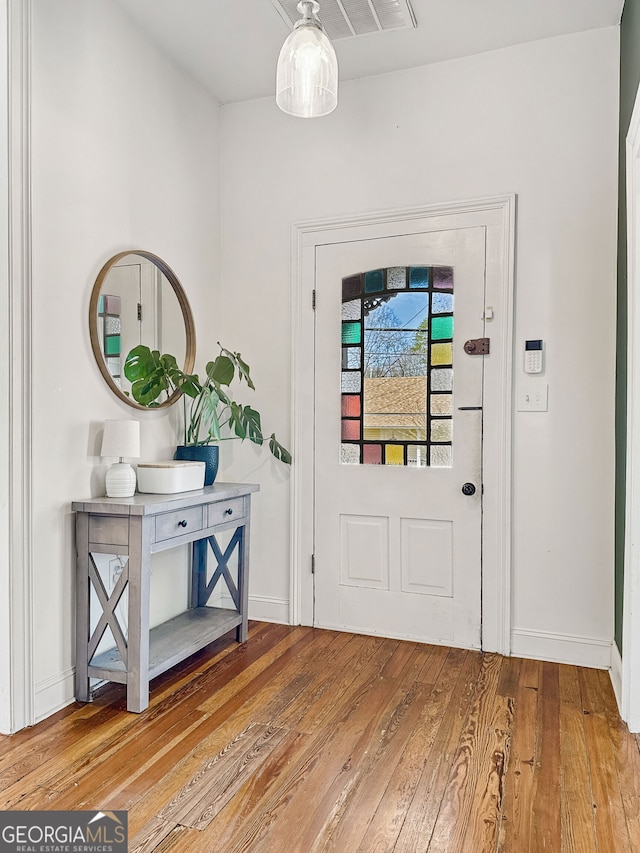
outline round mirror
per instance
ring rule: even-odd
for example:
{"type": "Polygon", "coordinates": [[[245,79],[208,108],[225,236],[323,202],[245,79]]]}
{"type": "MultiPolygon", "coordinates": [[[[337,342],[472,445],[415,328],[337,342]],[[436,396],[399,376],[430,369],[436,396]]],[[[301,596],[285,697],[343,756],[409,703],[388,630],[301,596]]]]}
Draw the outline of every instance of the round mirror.
{"type": "MultiPolygon", "coordinates": [[[[130,384],[123,373],[126,356],[134,347],[143,344],[154,350],[173,355],[186,373],[192,373],[195,359],[195,329],[192,315],[184,290],[173,272],[162,259],[148,252],[136,250],[119,253],[111,258],[100,271],[92,291],[89,310],[90,339],[95,358],[105,381],[118,397],[136,409],[144,409],[130,395],[130,384]]],[[[160,407],[171,405],[180,395],[179,391],[159,402],[160,407]]]]}

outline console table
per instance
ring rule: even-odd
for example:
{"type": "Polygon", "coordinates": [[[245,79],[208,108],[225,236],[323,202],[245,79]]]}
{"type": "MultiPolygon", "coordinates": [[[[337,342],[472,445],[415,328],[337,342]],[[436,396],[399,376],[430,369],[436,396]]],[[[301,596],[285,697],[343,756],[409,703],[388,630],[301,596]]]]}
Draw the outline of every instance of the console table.
{"type": "Polygon", "coordinates": [[[237,642],[247,639],[250,504],[252,492],[259,490],[258,485],[217,483],[199,490],[171,495],[137,494],[130,498],[97,498],[73,502],[72,507],[76,514],[76,698],[83,702],[92,701],[90,678],[127,684],[127,710],[139,713],[148,706],[150,680],[219,637],[235,628],[237,642]],[[190,606],[183,614],[149,630],[150,565],[152,553],[192,543],[190,606]],[[100,553],[129,556],[110,595],[104,584],[93,556],[100,553]],[[234,609],[210,607],[206,603],[220,580],[225,581],[235,605],[234,609]],[[124,631],[117,618],[116,608],[126,587],[128,591],[128,629],[124,631]],[[91,629],[90,596],[93,586],[102,611],[95,628],[91,629]],[[112,649],[96,653],[107,627],[111,629],[116,644],[112,649]],[[218,545],[216,534],[236,528],[225,551],[218,545]],[[227,563],[237,548],[237,585],[233,579],[227,563]],[[212,552],[215,563],[212,573],[207,572],[207,551],[212,552]]]}

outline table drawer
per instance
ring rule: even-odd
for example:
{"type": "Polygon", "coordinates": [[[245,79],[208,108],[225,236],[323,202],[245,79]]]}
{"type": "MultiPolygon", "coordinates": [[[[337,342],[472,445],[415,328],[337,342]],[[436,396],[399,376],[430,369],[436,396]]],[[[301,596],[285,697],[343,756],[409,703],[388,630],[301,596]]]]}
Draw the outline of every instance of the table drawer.
{"type": "Polygon", "coordinates": [[[241,497],[213,503],[208,505],[208,527],[212,527],[225,522],[241,521],[245,515],[245,499],[241,497]]]}
{"type": "Polygon", "coordinates": [[[89,538],[89,542],[94,544],[115,545],[128,546],[129,542],[129,517],[120,517],[97,515],[88,515],[89,538]]]}
{"type": "Polygon", "coordinates": [[[197,506],[183,509],[161,514],[156,517],[156,541],[164,541],[203,529],[203,506],[197,506]]]}

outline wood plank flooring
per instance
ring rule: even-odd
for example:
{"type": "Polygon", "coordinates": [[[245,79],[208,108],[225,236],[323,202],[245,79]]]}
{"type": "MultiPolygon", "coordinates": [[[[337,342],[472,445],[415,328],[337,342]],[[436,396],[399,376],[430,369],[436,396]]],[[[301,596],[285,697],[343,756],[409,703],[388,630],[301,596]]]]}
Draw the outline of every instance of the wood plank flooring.
{"type": "Polygon", "coordinates": [[[0,739],[0,809],[128,809],[131,853],[321,853],[468,853],[631,853],[640,851],[640,743],[620,721],[607,672],[399,641],[254,622],[246,644],[223,638],[152,683],[150,708],[139,716],[126,713],[123,687],[109,686],[91,705],[76,704],[31,729],[0,739]]]}

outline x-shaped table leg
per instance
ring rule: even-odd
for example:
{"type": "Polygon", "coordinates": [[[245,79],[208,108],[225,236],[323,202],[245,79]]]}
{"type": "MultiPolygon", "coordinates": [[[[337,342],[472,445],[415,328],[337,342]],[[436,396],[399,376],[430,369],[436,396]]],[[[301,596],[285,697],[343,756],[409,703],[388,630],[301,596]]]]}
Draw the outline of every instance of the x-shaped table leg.
{"type": "Polygon", "coordinates": [[[93,556],[89,554],[89,575],[103,611],[95,629],[89,641],[88,654],[88,662],[90,663],[103,635],[108,627],[110,627],[126,670],[127,664],[127,641],[115,614],[115,609],[121,597],[128,582],[129,575],[128,570],[128,564],[124,567],[116,583],[111,596],[108,595],[96,566],[93,556]]]}
{"type": "Polygon", "coordinates": [[[235,583],[232,578],[228,567],[228,562],[236,547],[242,543],[243,528],[237,528],[235,532],[223,554],[216,540],[215,536],[208,537],[208,541],[217,563],[217,567],[209,583],[204,587],[203,594],[203,599],[199,602],[200,606],[204,606],[210,597],[218,581],[223,577],[226,583],[235,605],[239,610],[240,604],[239,593],[235,583]]]}

